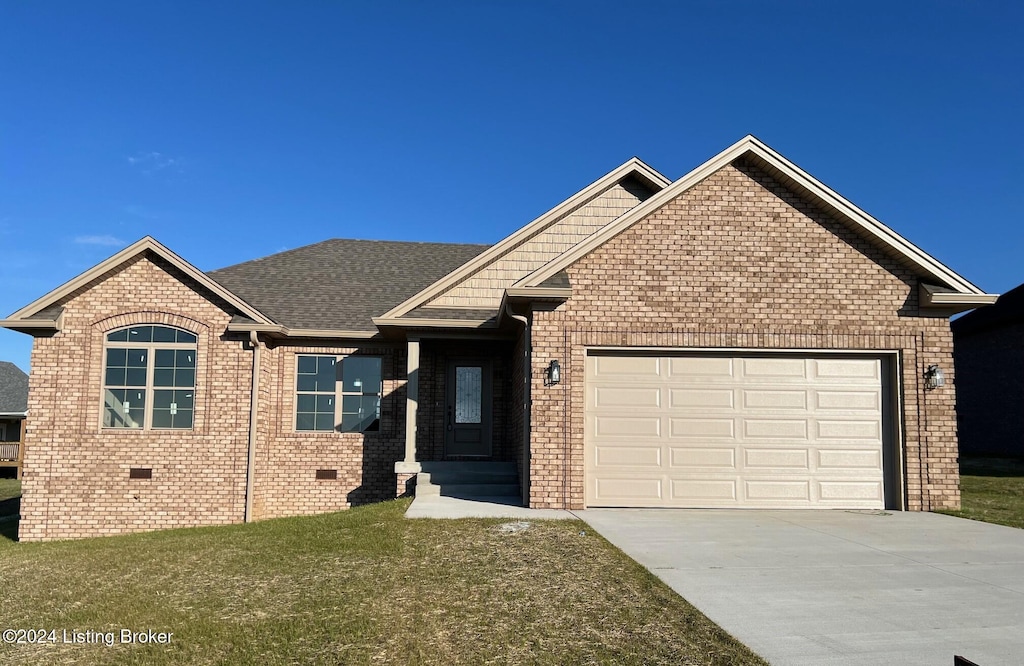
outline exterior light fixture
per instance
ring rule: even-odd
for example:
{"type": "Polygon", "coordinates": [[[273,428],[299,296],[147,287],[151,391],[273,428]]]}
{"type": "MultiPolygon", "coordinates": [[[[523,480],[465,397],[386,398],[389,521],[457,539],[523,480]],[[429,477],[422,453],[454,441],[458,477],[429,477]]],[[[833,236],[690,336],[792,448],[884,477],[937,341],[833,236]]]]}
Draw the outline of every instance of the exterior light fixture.
{"type": "Polygon", "coordinates": [[[551,386],[560,383],[561,371],[559,360],[551,360],[545,371],[545,377],[544,386],[551,386]]]}
{"type": "Polygon", "coordinates": [[[928,389],[935,389],[944,386],[945,382],[944,372],[935,364],[928,366],[924,374],[925,386],[928,389]]]}

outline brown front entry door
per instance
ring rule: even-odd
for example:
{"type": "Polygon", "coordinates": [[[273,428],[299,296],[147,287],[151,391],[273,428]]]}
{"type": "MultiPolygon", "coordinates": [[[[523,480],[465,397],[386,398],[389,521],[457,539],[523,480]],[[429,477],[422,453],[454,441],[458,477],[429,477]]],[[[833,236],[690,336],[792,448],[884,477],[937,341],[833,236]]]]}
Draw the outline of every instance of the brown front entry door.
{"type": "Polygon", "coordinates": [[[448,364],[445,421],[445,457],[458,457],[462,456],[491,457],[491,407],[492,401],[490,360],[482,359],[454,359],[448,364]]]}

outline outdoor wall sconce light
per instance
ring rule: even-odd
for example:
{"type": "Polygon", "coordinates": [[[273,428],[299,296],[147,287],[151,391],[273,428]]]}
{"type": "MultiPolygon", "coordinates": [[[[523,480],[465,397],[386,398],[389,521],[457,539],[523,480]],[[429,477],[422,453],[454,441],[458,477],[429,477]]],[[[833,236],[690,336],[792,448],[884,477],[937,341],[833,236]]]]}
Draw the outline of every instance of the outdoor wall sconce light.
{"type": "Polygon", "coordinates": [[[925,386],[928,389],[935,389],[944,386],[945,382],[944,373],[938,366],[933,364],[928,366],[924,374],[925,386]]]}
{"type": "Polygon", "coordinates": [[[544,386],[550,386],[558,384],[560,381],[561,370],[559,361],[555,360],[551,360],[545,371],[545,377],[544,386]]]}

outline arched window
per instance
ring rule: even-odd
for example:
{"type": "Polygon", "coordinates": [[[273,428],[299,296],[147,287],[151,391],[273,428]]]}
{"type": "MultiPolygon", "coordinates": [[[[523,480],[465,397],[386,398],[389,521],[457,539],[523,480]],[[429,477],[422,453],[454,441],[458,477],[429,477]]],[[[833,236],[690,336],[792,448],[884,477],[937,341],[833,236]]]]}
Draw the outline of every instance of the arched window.
{"type": "Polygon", "coordinates": [[[106,336],[105,349],[105,367],[103,387],[103,427],[119,429],[192,429],[193,423],[197,345],[197,336],[187,331],[160,325],[139,325],[113,331],[106,336]]]}

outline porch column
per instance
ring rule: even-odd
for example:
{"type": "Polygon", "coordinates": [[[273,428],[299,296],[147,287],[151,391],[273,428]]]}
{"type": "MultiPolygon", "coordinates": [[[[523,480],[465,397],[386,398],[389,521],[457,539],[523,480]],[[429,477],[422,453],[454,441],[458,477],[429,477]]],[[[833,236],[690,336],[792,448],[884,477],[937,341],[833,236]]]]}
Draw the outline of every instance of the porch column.
{"type": "Polygon", "coordinates": [[[395,471],[399,474],[416,474],[421,470],[421,466],[416,460],[416,426],[418,403],[418,377],[420,358],[420,342],[418,338],[410,337],[407,343],[407,382],[406,386],[407,396],[405,419],[405,456],[403,461],[396,462],[395,471]]]}

